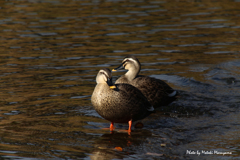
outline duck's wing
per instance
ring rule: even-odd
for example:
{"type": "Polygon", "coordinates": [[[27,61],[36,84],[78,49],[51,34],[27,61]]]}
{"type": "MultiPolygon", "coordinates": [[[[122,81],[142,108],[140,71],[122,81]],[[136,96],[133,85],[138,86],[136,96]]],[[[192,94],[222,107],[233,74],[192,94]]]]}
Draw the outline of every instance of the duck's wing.
{"type": "Polygon", "coordinates": [[[154,111],[154,108],[153,107],[147,99],[142,93],[140,90],[133,86],[129,84],[124,84],[125,83],[121,84],[116,84],[116,87],[123,92],[123,94],[127,96],[129,100],[133,104],[142,106],[148,110],[146,111],[154,111]],[[140,105],[140,103],[142,104],[144,105],[140,105]]]}
{"type": "Polygon", "coordinates": [[[176,91],[170,87],[167,83],[159,79],[152,78],[152,77],[143,76],[139,76],[137,77],[130,83],[140,90],[152,105],[153,105],[155,106],[153,107],[166,105],[170,103],[176,99],[177,91],[176,91]]]}

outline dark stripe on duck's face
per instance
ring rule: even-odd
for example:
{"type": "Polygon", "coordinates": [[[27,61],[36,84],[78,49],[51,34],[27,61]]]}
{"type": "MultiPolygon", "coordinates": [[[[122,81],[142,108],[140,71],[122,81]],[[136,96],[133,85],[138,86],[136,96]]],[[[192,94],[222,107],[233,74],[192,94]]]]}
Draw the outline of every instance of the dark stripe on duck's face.
{"type": "Polygon", "coordinates": [[[104,72],[99,72],[108,79],[109,79],[109,76],[104,72]]]}
{"type": "Polygon", "coordinates": [[[99,72],[104,76],[105,76],[107,80],[106,83],[110,86],[114,85],[113,84],[112,82],[112,78],[111,78],[104,72],[99,72]]]}

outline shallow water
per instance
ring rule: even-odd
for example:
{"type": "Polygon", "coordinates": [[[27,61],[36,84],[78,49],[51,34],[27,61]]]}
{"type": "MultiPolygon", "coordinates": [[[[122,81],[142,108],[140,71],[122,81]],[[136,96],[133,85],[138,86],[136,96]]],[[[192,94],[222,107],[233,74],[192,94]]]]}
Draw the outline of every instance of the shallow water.
{"type": "MultiPolygon", "coordinates": [[[[240,13],[238,0],[208,1],[182,1],[126,0],[87,0],[83,1],[45,0],[29,1],[8,1],[0,2],[1,17],[0,22],[1,39],[0,50],[0,105],[0,158],[7,159],[59,158],[66,159],[209,159],[240,159],[239,135],[240,127],[240,60],[239,56],[240,46],[240,13]],[[109,122],[103,119],[96,113],[91,104],[90,98],[95,86],[95,77],[99,69],[106,67],[111,69],[119,65],[122,60],[127,55],[135,55],[142,64],[142,74],[164,80],[181,93],[179,99],[170,105],[160,109],[155,113],[143,120],[144,129],[134,129],[131,135],[118,130],[127,128],[127,124],[120,124],[116,125],[117,130],[112,133],[102,128],[109,127],[109,122]]],[[[125,72],[113,73],[115,79],[125,72]]]]}

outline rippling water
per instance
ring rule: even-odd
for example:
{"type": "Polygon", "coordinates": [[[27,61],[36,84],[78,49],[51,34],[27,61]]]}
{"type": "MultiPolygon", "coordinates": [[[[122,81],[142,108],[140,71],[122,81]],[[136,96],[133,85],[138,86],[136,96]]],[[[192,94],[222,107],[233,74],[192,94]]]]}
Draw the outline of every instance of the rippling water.
{"type": "MultiPolygon", "coordinates": [[[[51,158],[74,159],[200,159],[240,159],[240,141],[239,137],[240,127],[240,60],[239,56],[240,48],[240,13],[238,0],[206,1],[184,1],[128,0],[83,0],[76,1],[52,0],[0,1],[0,32],[0,84],[0,157],[4,159],[51,158]],[[95,77],[99,69],[106,67],[111,69],[119,65],[121,61],[127,55],[136,55],[142,64],[142,74],[164,80],[180,92],[180,98],[170,105],[165,107],[143,120],[144,129],[134,129],[131,135],[116,131],[112,133],[101,128],[109,127],[109,122],[103,119],[96,113],[91,104],[90,98],[95,86],[95,77]]],[[[117,124],[117,129],[123,129],[128,126],[124,124],[117,124]]],[[[118,72],[113,74],[115,79],[125,72],[118,72]]]]}

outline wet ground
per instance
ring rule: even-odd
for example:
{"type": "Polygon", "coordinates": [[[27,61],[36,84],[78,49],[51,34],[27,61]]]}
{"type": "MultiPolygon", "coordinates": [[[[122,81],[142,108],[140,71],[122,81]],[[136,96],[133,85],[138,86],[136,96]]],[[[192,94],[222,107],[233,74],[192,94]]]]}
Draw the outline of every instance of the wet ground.
{"type": "MultiPolygon", "coordinates": [[[[240,58],[240,13],[238,0],[206,1],[198,1],[116,0],[69,1],[61,0],[30,0],[26,1],[0,1],[0,97],[0,159],[44,159],[48,158],[79,159],[240,159],[240,154],[240,58]],[[135,55],[142,64],[142,74],[164,80],[175,89],[179,90],[180,95],[179,99],[170,105],[160,109],[155,113],[143,120],[144,128],[140,129],[133,129],[131,136],[118,130],[127,128],[127,124],[118,124],[116,132],[111,133],[101,128],[109,127],[109,122],[103,119],[96,113],[91,104],[90,98],[95,86],[95,77],[100,68],[107,67],[111,69],[119,65],[122,60],[127,55],[135,55]]],[[[118,72],[113,74],[115,79],[125,72],[118,72]]]]}

